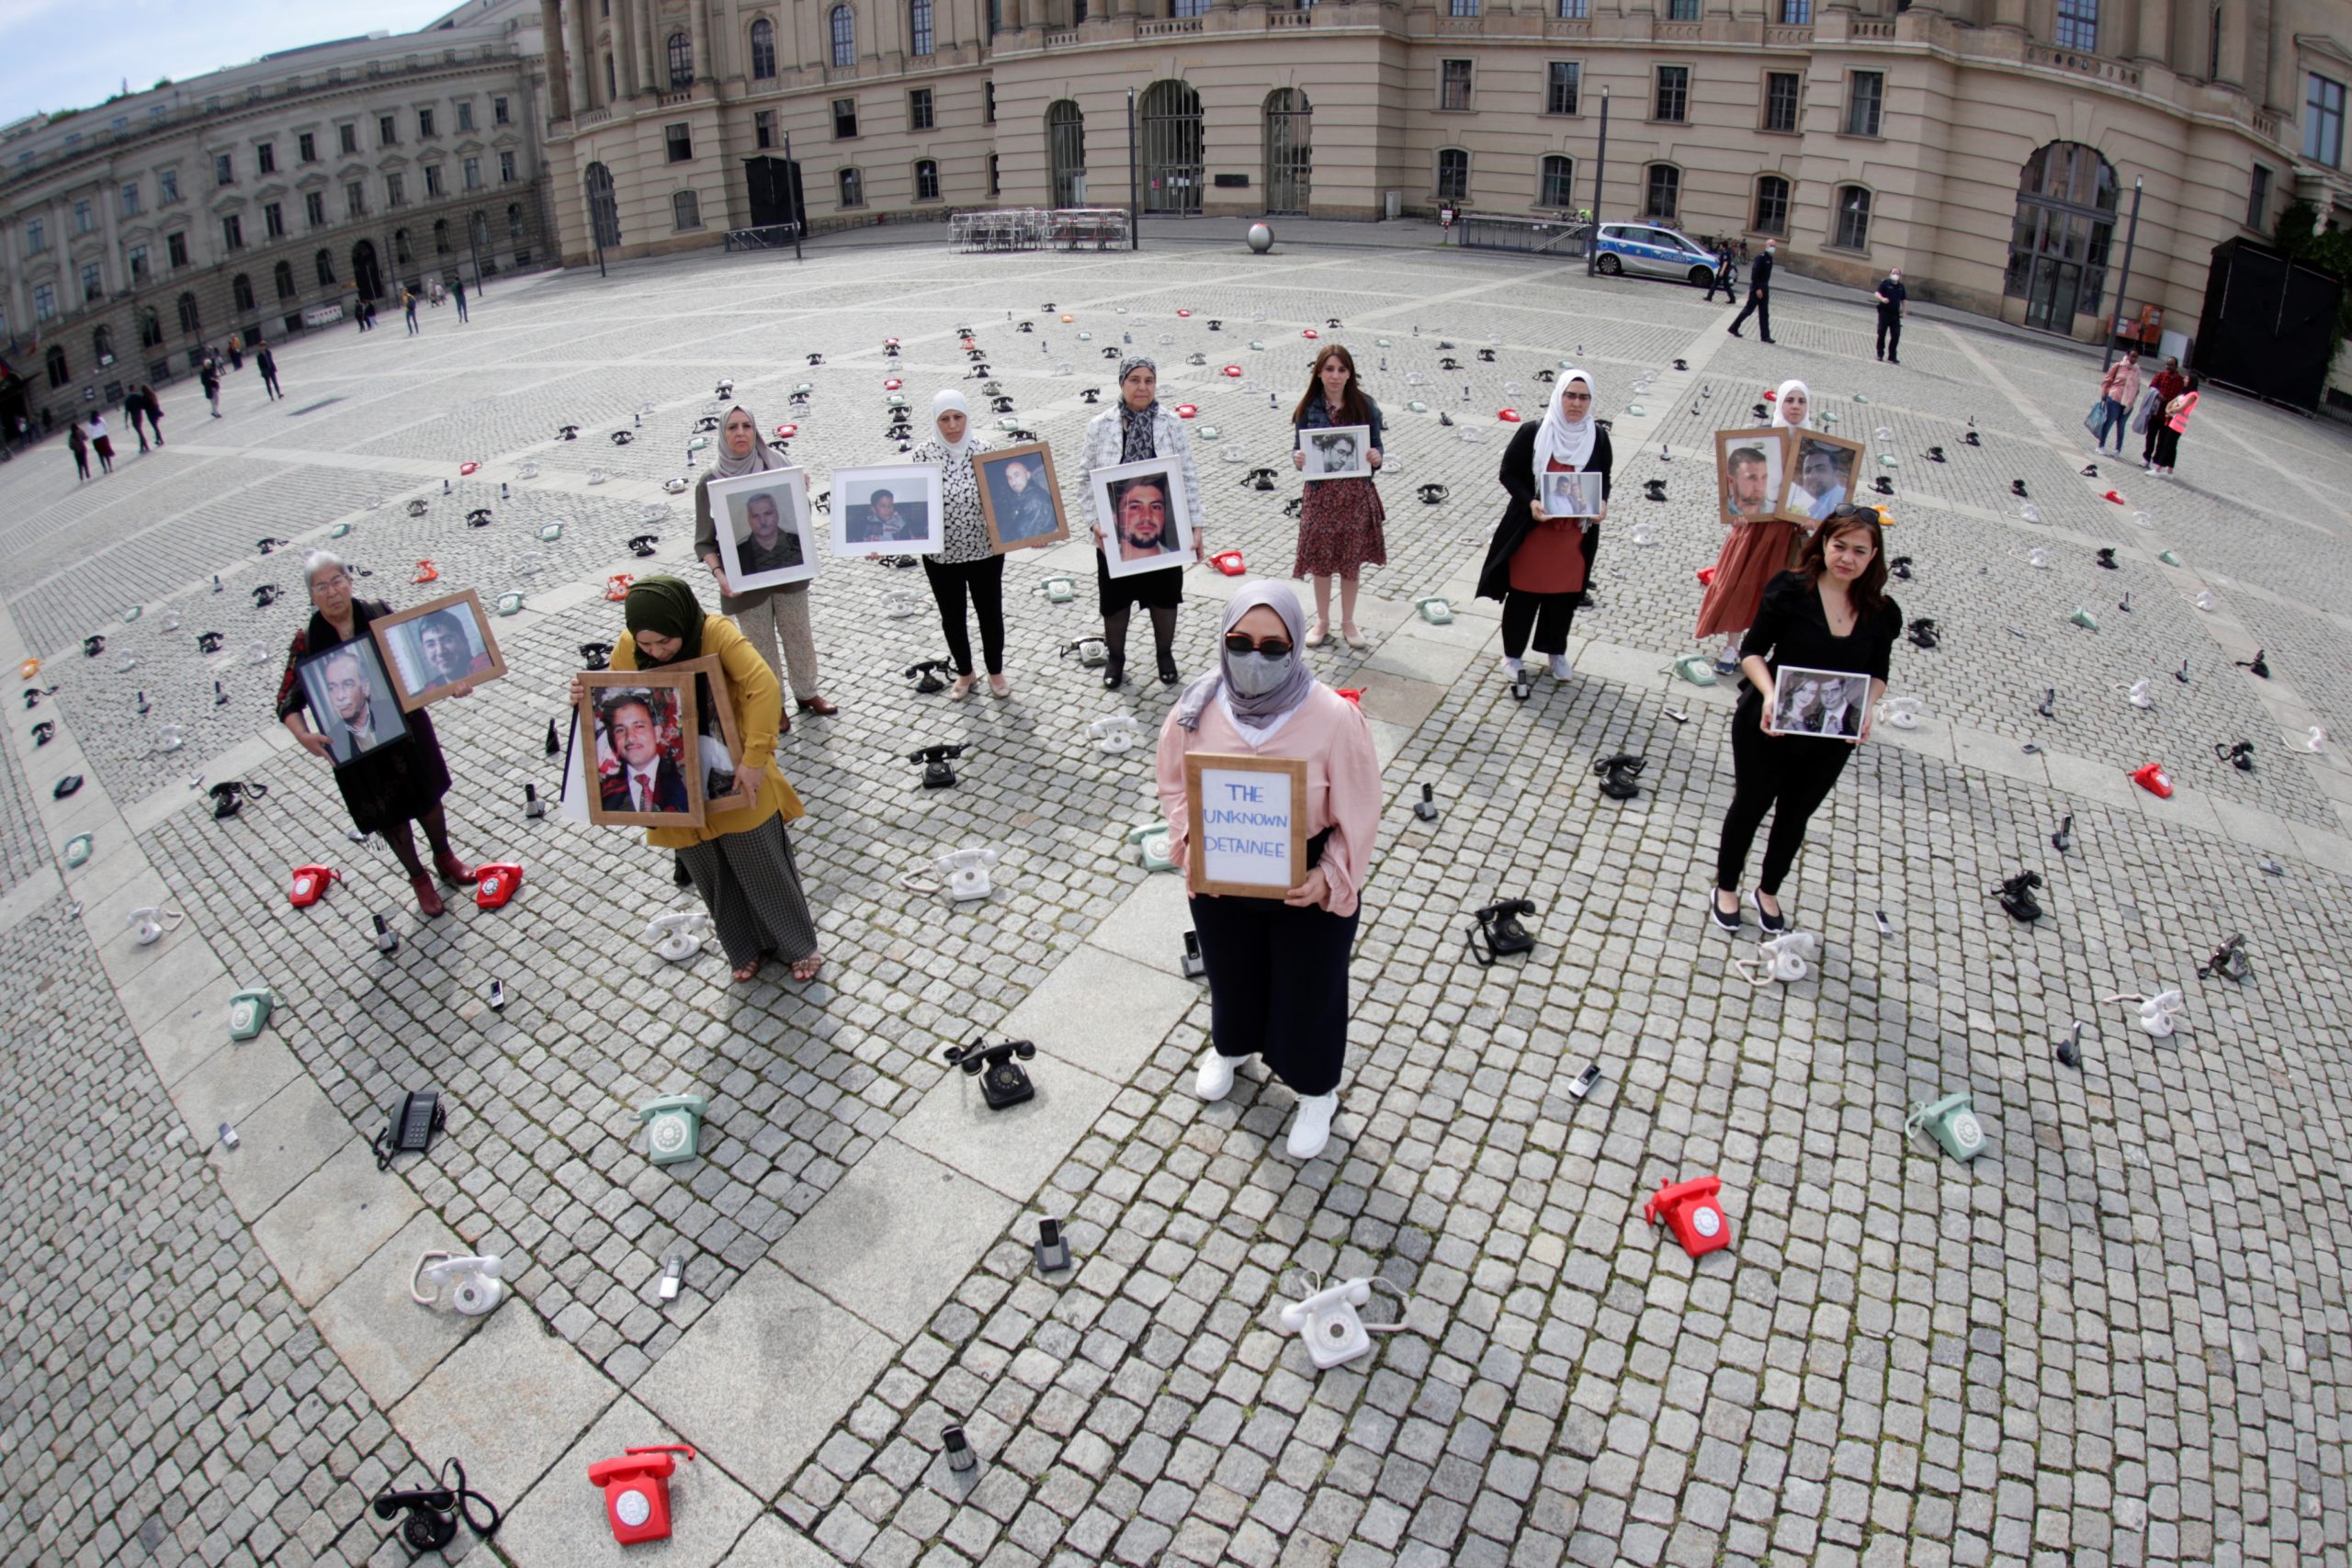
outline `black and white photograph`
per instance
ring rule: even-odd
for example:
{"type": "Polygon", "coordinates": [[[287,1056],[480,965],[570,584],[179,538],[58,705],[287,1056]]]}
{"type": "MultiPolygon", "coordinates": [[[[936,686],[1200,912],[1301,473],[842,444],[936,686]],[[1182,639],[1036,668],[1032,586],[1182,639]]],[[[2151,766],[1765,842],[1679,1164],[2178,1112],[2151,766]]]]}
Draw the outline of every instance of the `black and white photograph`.
{"type": "Polygon", "coordinates": [[[731,589],[738,592],[810,581],[819,570],[806,470],[795,467],[763,470],[729,479],[713,479],[707,487],[723,567],[731,589]]]}
{"type": "Polygon", "coordinates": [[[914,555],[935,553],[943,544],[940,470],[929,465],[892,465],[870,468],[834,469],[831,482],[833,553],[838,556],[914,555]]]}
{"type": "Polygon", "coordinates": [[[332,761],[340,768],[367,757],[381,748],[408,739],[408,723],[379,648],[372,639],[354,639],[305,658],[298,671],[314,727],[327,739],[332,761]]]}
{"type": "Polygon", "coordinates": [[[1858,740],[1869,702],[1870,677],[1864,674],[1783,666],[1775,675],[1772,709],[1765,727],[1769,734],[1858,740]]]}
{"type": "Polygon", "coordinates": [[[1300,449],[1304,457],[1303,476],[1309,480],[1346,478],[1370,478],[1374,471],[1370,464],[1370,427],[1366,425],[1308,429],[1302,432],[1300,449]]]}
{"type": "Polygon", "coordinates": [[[1860,444],[1835,436],[1804,431],[1798,435],[1782,515],[1793,521],[1818,523],[1852,498],[1864,450],[1860,444]]]}
{"type": "Polygon", "coordinates": [[[1192,553],[1192,534],[1180,462],[1170,458],[1153,458],[1094,470],[1092,477],[1097,516],[1107,575],[1115,579],[1189,562],[1192,553]]]}
{"type": "Polygon", "coordinates": [[[507,671],[477,592],[470,590],[443,596],[371,622],[369,630],[393,673],[399,701],[404,711],[413,711],[501,677],[507,671]]]}
{"type": "Polygon", "coordinates": [[[1548,472],[1542,477],[1542,506],[1548,518],[1595,518],[1600,515],[1602,504],[1602,474],[1596,472],[1548,472]]]}
{"type": "Polygon", "coordinates": [[[1069,531],[1048,448],[1045,443],[1030,443],[977,455],[972,465],[979,491],[985,522],[994,553],[1049,546],[1068,539],[1069,531]]]}

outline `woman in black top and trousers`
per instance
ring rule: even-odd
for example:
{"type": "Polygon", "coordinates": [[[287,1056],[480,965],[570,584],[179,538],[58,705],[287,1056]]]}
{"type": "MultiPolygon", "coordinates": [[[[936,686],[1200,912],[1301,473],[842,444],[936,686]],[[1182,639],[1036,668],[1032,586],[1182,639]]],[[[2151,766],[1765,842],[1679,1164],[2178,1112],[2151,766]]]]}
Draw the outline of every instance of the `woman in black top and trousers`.
{"type": "Polygon", "coordinates": [[[1896,603],[1883,594],[1886,571],[1880,516],[1873,509],[1841,504],[1814,533],[1796,568],[1773,577],[1742,646],[1741,669],[1747,683],[1733,718],[1734,796],[1723,827],[1710,913],[1718,928],[1736,933],[1743,922],[1737,886],[1757,830],[1768,811],[1774,815],[1754,903],[1759,922],[1769,935],[1785,931],[1789,923],[1776,896],[1803,842],[1807,823],[1837,782],[1854,747],[1870,736],[1872,716],[1888,680],[1891,650],[1904,623],[1896,603]],[[1854,739],[1766,734],[1761,721],[1783,666],[1867,674],[1871,679],[1869,701],[1854,739]]]}

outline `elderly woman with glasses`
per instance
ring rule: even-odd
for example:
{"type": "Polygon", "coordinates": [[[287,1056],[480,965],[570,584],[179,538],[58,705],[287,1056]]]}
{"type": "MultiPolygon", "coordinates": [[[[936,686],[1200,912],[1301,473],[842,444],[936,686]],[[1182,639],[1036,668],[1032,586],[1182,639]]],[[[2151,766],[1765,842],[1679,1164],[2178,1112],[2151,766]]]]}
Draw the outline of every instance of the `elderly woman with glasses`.
{"type": "MultiPolygon", "coordinates": [[[[418,855],[410,823],[423,826],[440,880],[455,886],[472,886],[478,875],[454,854],[442,799],[450,786],[450,776],[429,715],[422,708],[405,716],[407,739],[382,745],[337,766],[334,778],[356,831],[379,835],[408,874],[422,913],[428,918],[444,914],[446,907],[418,855]]],[[[305,659],[336,646],[368,639],[370,621],[392,613],[384,602],[356,600],[349,569],[333,553],[319,550],[306,558],[304,574],[315,612],[305,628],[293,637],[276,706],[282,723],[306,750],[322,761],[335,761],[330,740],[305,719],[310,702],[298,671],[305,659]]],[[[460,681],[451,695],[470,695],[472,684],[460,681]]]]}
{"type": "MultiPolygon", "coordinates": [[[[1211,1047],[1199,1063],[1195,1087],[1202,1099],[1217,1101],[1232,1089],[1238,1062],[1254,1055],[1298,1097],[1287,1145],[1293,1158],[1311,1160],[1325,1148],[1336,1111],[1349,1018],[1348,964],[1381,807],[1381,769],[1367,723],[1354,705],[1313,677],[1301,653],[1306,616],[1286,584],[1261,581],[1244,586],[1225,610],[1219,667],[1187,687],[1161,729],[1156,779],[1174,858],[1187,866],[1191,912],[1212,994],[1211,1047]],[[1186,758],[1296,759],[1304,762],[1305,788],[1295,806],[1306,849],[1296,884],[1264,897],[1204,891],[1204,865],[1193,863],[1186,758]]],[[[1274,789],[1289,789],[1280,775],[1262,774],[1274,789]]]]}

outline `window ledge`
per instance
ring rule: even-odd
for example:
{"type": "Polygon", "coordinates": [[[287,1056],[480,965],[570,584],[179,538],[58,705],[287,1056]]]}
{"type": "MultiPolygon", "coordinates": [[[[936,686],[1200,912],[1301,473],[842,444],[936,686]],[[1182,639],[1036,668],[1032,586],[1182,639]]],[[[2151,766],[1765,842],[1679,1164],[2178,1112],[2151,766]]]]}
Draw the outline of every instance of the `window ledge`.
{"type": "Polygon", "coordinates": [[[1869,132],[1841,130],[1834,133],[1836,139],[1882,142],[1886,140],[1883,130],[1878,132],[1869,132]]]}
{"type": "Polygon", "coordinates": [[[1800,138],[1804,135],[1802,130],[1791,129],[1782,129],[1759,125],[1756,130],[1756,134],[1761,135],[1800,138]]]}
{"type": "Polygon", "coordinates": [[[1833,242],[1824,242],[1823,249],[1850,255],[1866,256],[1870,254],[1869,246],[1853,246],[1833,242]]]}
{"type": "Polygon", "coordinates": [[[1690,122],[1687,116],[1679,118],[1667,118],[1651,115],[1644,123],[1658,125],[1688,126],[1690,122]]]}

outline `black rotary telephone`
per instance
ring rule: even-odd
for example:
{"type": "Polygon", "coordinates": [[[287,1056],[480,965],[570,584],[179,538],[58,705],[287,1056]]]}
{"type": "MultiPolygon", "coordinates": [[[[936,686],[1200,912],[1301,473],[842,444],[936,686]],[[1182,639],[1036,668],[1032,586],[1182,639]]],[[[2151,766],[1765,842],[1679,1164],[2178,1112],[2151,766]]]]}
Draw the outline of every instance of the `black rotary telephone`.
{"type": "Polygon", "coordinates": [[[1100,389],[1094,388],[1083,389],[1080,394],[1081,401],[1091,406],[1099,402],[1100,389]]]}
{"type": "Polygon", "coordinates": [[[85,782],[84,776],[78,773],[69,773],[57,780],[52,788],[53,799],[62,800],[78,792],[85,782]]]}
{"type": "Polygon", "coordinates": [[[56,727],[52,721],[44,720],[37,723],[31,730],[37,748],[44,747],[53,739],[56,727]]]}
{"type": "Polygon", "coordinates": [[[1909,581],[1912,577],[1912,558],[1905,556],[1897,556],[1889,560],[1888,567],[1890,575],[1903,581],[1909,581]]]}
{"type": "Polygon", "coordinates": [[[565,441],[572,441],[577,439],[580,427],[576,424],[565,424],[559,427],[559,439],[565,441]]]}
{"type": "Polygon", "coordinates": [[[934,659],[918,662],[906,668],[902,672],[903,677],[916,682],[915,689],[919,694],[931,694],[946,689],[945,674],[955,667],[947,660],[934,659]]]}
{"type": "Polygon", "coordinates": [[[2012,479],[2010,488],[2011,493],[2019,498],[2026,498],[2029,494],[2025,481],[2020,478],[2012,479]]]}
{"type": "Polygon", "coordinates": [[[611,432],[609,438],[611,443],[616,446],[624,446],[632,443],[634,439],[634,432],[626,428],[611,432]]]}
{"type": "Polygon", "coordinates": [[[1335,318],[1327,319],[1325,325],[1327,329],[1336,331],[1340,329],[1342,325],[1341,320],[1335,318]]]}
{"type": "Polygon", "coordinates": [[[1490,347],[1477,350],[1477,357],[1481,363],[1495,363],[1497,359],[1496,351],[1490,347]]]}
{"type": "Polygon", "coordinates": [[[1979,434],[1975,430],[1971,429],[1964,433],[1962,439],[1964,444],[1973,447],[1981,447],[1982,444],[1979,434]]]}
{"type": "Polygon", "coordinates": [[[984,351],[976,346],[967,348],[967,359],[976,363],[985,361],[986,355],[984,351]]]}
{"type": "Polygon", "coordinates": [[[1291,517],[1299,517],[1303,512],[1303,496],[1291,498],[1285,502],[1283,508],[1285,514],[1291,517]]]}
{"type": "Polygon", "coordinates": [[[951,761],[961,758],[966,749],[963,744],[934,745],[920,748],[909,754],[908,761],[922,763],[924,769],[922,784],[925,789],[954,787],[958,782],[950,765],[951,761]]]}
{"type": "Polygon", "coordinates": [[[2104,547],[2098,549],[2096,554],[2097,564],[2103,569],[2112,570],[2120,570],[2115,558],[2116,552],[2115,547],[2104,547]]]}
{"type": "Polygon", "coordinates": [[[1593,772],[1603,776],[1602,793],[1612,799],[1624,800],[1634,798],[1639,795],[1638,776],[1645,766],[1645,756],[1622,752],[1596,761],[1593,772]]]}
{"type": "Polygon", "coordinates": [[[661,537],[657,535],[647,534],[635,536],[628,540],[628,547],[638,558],[649,558],[655,554],[661,537]]]}
{"type": "Polygon", "coordinates": [[[824,362],[824,355],[820,353],[811,353],[807,355],[807,363],[811,367],[820,367],[824,362]]]}
{"type": "Polygon", "coordinates": [[[1422,503],[1428,505],[1436,505],[1444,502],[1450,493],[1448,487],[1442,483],[1431,482],[1419,486],[1417,492],[1422,503]]]}
{"type": "Polygon", "coordinates": [[[789,395],[788,401],[793,408],[804,408],[810,403],[810,393],[797,390],[789,395]]]}
{"type": "Polygon", "coordinates": [[[1948,462],[1944,447],[1940,446],[1932,446],[1927,449],[1926,456],[1929,461],[1939,464],[1948,462]]]}
{"type": "Polygon", "coordinates": [[[276,603],[280,592],[277,586],[272,584],[259,584],[252,590],[251,596],[256,609],[266,609],[276,603]]]}
{"type": "Polygon", "coordinates": [[[424,498],[415,498],[406,503],[405,511],[411,518],[419,518],[425,516],[429,510],[429,504],[424,498]]]}
{"type": "Polygon", "coordinates": [[[992,398],[992,412],[999,413],[1009,413],[1013,412],[1014,403],[1011,397],[1000,395],[992,398]]]}
{"type": "Polygon", "coordinates": [[[389,1170],[394,1156],[404,1153],[428,1153],[433,1139],[445,1129],[446,1116],[435,1089],[407,1091],[390,1112],[387,1126],[371,1144],[379,1171],[389,1170]]]}
{"type": "Polygon", "coordinates": [[[1999,884],[1993,889],[2006,911],[2018,920],[2029,923],[2041,917],[2044,911],[2033,897],[2033,891],[2044,885],[2038,873],[2023,872],[1999,884]]]}
{"type": "MultiPolygon", "coordinates": [[[[815,511],[821,513],[830,513],[830,490],[818,491],[812,499],[812,506],[815,511]]],[[[893,438],[886,435],[886,439],[893,438]]]]}
{"type": "Polygon", "coordinates": [[[1261,467],[1249,470],[1241,482],[1243,488],[1264,491],[1272,491],[1276,488],[1274,468],[1261,467]]]}
{"type": "Polygon", "coordinates": [[[1908,640],[1920,649],[1930,649],[1938,647],[1939,639],[1936,622],[1931,618],[1920,617],[1911,622],[1908,631],[1908,640]]]}
{"type": "Polygon", "coordinates": [[[978,1077],[986,1103],[992,1110],[1002,1110],[1035,1098],[1035,1084],[1015,1062],[1032,1060],[1036,1053],[1033,1042],[1016,1041],[987,1047],[978,1037],[970,1045],[946,1047],[944,1057],[951,1064],[960,1066],[967,1076],[978,1077]]]}
{"type": "Polygon", "coordinates": [[[266,785],[240,781],[224,781],[212,786],[209,792],[213,801],[213,816],[216,820],[236,817],[247,799],[258,800],[266,797],[268,791],[266,785]]]}
{"type": "Polygon", "coordinates": [[[439,1485],[401,1491],[388,1487],[373,1499],[372,1506],[378,1518],[388,1521],[403,1515],[397,1535],[413,1555],[445,1550],[455,1541],[460,1514],[478,1538],[489,1539],[502,1524],[502,1512],[483,1495],[469,1488],[463,1465],[453,1457],[443,1464],[439,1485]],[[486,1525],[475,1518],[472,1505],[479,1503],[489,1516],[486,1525]]]}
{"type": "Polygon", "coordinates": [[[2241,739],[2233,744],[2213,743],[2213,750],[2217,758],[2229,762],[2240,771],[2251,773],[2255,771],[2254,753],[2254,742],[2241,739]]]}
{"type": "Polygon", "coordinates": [[[1207,330],[1213,333],[1222,332],[1222,319],[1212,318],[1207,321],[1207,330]]]}
{"type": "Polygon", "coordinates": [[[1037,442],[1038,437],[1035,432],[1023,428],[1017,428],[1005,433],[1007,441],[1015,444],[1025,444],[1037,442]]]}
{"type": "Polygon", "coordinates": [[[2256,677],[2267,680],[2272,675],[2266,658],[2267,649],[2259,649],[2252,660],[2235,661],[2237,667],[2248,669],[2256,677]]]}
{"type": "Polygon", "coordinates": [[[1466,938],[1474,957],[1482,967],[1491,966],[1499,957],[1530,953],[1535,944],[1532,935],[1521,924],[1521,919],[1537,912],[1534,902],[1525,899],[1511,899],[1492,904],[1473,912],[1476,928],[1466,938]]]}
{"type": "Polygon", "coordinates": [[[466,515],[467,526],[478,528],[491,525],[493,514],[491,508],[483,507],[471,510],[466,515]]]}
{"type": "Polygon", "coordinates": [[[95,658],[100,656],[105,650],[107,644],[105,636],[93,633],[83,640],[83,650],[86,658],[95,658]]]}
{"type": "Polygon", "coordinates": [[[2200,977],[2217,975],[2241,983],[2250,977],[2250,966],[2245,951],[2245,937],[2241,933],[2230,935],[2197,969],[2200,977]]]}
{"type": "Polygon", "coordinates": [[[1441,357],[1440,367],[1444,370],[1451,371],[1457,371],[1462,368],[1460,361],[1449,355],[1441,357]]]}
{"type": "Polygon", "coordinates": [[[1017,323],[1015,330],[1017,333],[1027,334],[1034,334],[1035,325],[1034,321],[1024,319],[1017,323]]]}
{"type": "Polygon", "coordinates": [[[583,669],[590,671],[602,671],[609,668],[609,660],[614,645],[606,642],[587,642],[579,646],[579,653],[583,661],[583,669]]]}
{"type": "Polygon", "coordinates": [[[1533,378],[1537,383],[1548,385],[1553,384],[1556,381],[1556,373],[1548,367],[1538,371],[1533,378]]]}
{"type": "Polygon", "coordinates": [[[1666,492],[1666,481],[1661,479],[1653,479],[1644,481],[1645,498],[1651,502],[1661,502],[1668,499],[1666,492]]]}
{"type": "Polygon", "coordinates": [[[1892,497],[1894,493],[1893,479],[1888,476],[1882,474],[1873,478],[1871,488],[1872,493],[1884,497],[1892,497]]]}
{"type": "Polygon", "coordinates": [[[1116,360],[1119,356],[1119,349],[1115,346],[1105,346],[1101,352],[1103,358],[1116,360]]]}
{"type": "Polygon", "coordinates": [[[283,538],[266,536],[256,541],[256,551],[262,555],[269,555],[278,548],[285,547],[291,542],[283,538]]]}
{"type": "Polygon", "coordinates": [[[719,418],[716,415],[705,415],[698,419],[695,427],[696,433],[714,433],[719,429],[719,418]]]}

